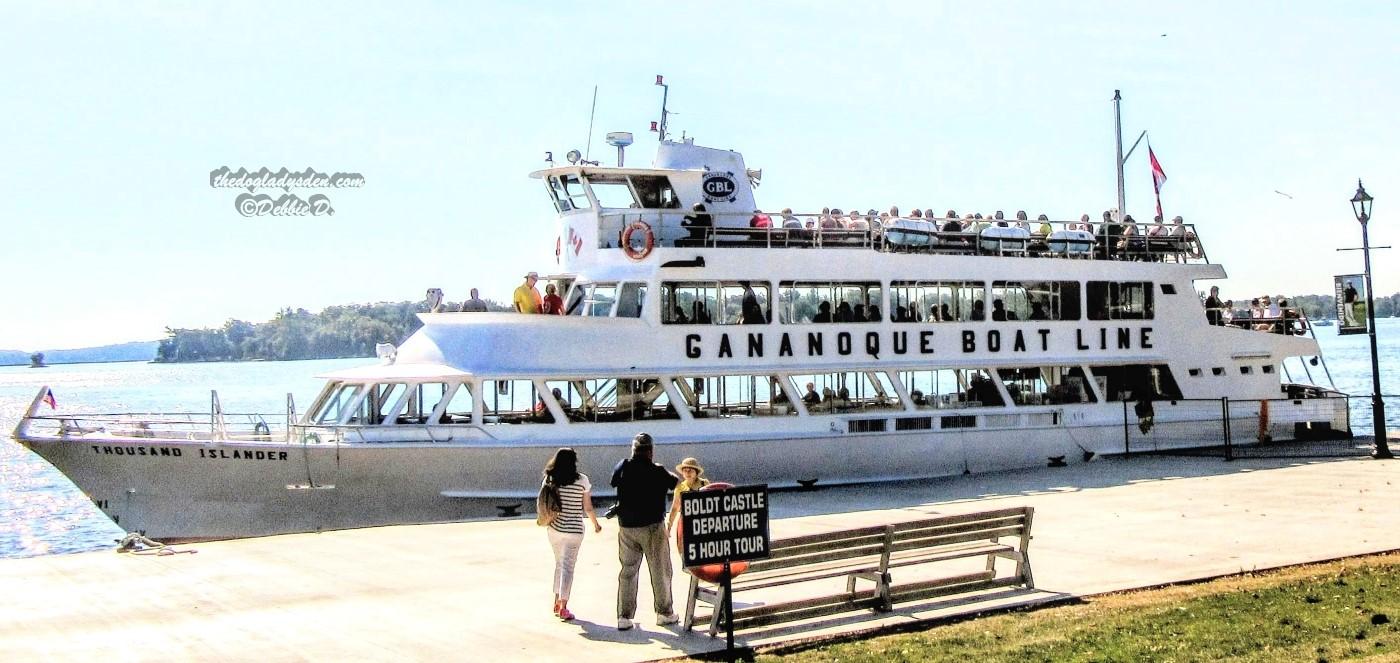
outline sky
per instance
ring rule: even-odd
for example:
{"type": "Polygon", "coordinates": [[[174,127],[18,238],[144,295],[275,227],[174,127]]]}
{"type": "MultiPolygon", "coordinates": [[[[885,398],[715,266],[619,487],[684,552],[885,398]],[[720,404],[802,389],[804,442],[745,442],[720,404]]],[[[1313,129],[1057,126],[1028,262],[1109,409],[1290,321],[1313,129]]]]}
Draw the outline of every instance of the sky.
{"type": "MultiPolygon", "coordinates": [[[[1376,2],[859,2],[715,2],[45,3],[0,1],[0,230],[0,349],[38,350],[162,338],[165,328],[220,326],[229,318],[263,322],[282,309],[418,299],[432,286],[459,302],[471,287],[504,302],[525,271],[553,271],[554,215],[541,182],[527,178],[549,152],[588,149],[591,96],[599,90],[590,156],[611,163],[604,132],[633,131],[628,165],[648,164],[656,146],[647,124],[659,118],[658,73],[670,84],[671,129],[707,146],[739,150],[764,176],[756,195],[763,209],[878,208],[1027,212],[1065,220],[1115,207],[1113,92],[1121,89],[1125,149],[1144,129],[1169,178],[1161,195],[1166,214],[1194,223],[1211,259],[1227,267],[1224,297],[1328,293],[1334,274],[1361,272],[1360,236],[1349,202],[1360,177],[1376,200],[1371,245],[1400,244],[1400,142],[1392,117],[1400,104],[1400,4],[1376,2]],[[362,188],[292,190],[302,198],[324,194],[334,215],[245,217],[234,207],[241,190],[210,186],[210,173],[220,168],[360,173],[362,188]]],[[[1145,145],[1127,163],[1127,211],[1141,221],[1155,214],[1145,145]]],[[[1400,291],[1400,259],[1384,249],[1373,255],[1376,291],[1400,291]]]]}

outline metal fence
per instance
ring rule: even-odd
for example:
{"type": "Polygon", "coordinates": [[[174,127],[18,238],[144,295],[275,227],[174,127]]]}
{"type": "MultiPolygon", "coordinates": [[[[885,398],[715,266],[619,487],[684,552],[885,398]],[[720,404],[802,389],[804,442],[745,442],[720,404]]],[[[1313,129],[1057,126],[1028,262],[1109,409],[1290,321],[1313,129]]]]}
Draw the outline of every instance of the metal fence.
{"type": "MultiPolygon", "coordinates": [[[[1370,455],[1373,440],[1355,436],[1371,434],[1371,399],[1369,395],[1298,399],[1183,399],[1151,402],[1151,413],[1142,410],[1133,402],[1123,402],[1123,447],[1125,455],[1149,453],[1220,458],[1226,460],[1249,458],[1326,458],[1370,455]],[[1201,426],[1203,421],[1214,422],[1215,426],[1201,426]]],[[[1400,414],[1400,395],[1383,395],[1388,412],[1400,414]]],[[[1400,428],[1395,422],[1387,428],[1400,428]]]]}

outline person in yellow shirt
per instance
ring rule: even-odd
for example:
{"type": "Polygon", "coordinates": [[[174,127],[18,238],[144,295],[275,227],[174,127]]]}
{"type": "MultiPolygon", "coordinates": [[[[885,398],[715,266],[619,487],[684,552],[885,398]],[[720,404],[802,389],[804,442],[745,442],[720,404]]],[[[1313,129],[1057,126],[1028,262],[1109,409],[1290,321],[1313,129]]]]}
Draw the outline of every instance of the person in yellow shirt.
{"type": "Polygon", "coordinates": [[[704,470],[696,458],[687,457],[676,467],[676,471],[681,475],[682,479],[675,487],[673,495],[672,506],[666,521],[666,532],[670,531],[673,523],[679,518],[681,494],[688,491],[697,490],[709,484],[709,480],[703,477],[704,470]]]}
{"type": "Polygon", "coordinates": [[[524,283],[515,289],[513,297],[514,306],[517,312],[528,314],[536,314],[540,312],[542,305],[542,299],[540,294],[535,288],[539,275],[533,271],[526,274],[524,283]]]}

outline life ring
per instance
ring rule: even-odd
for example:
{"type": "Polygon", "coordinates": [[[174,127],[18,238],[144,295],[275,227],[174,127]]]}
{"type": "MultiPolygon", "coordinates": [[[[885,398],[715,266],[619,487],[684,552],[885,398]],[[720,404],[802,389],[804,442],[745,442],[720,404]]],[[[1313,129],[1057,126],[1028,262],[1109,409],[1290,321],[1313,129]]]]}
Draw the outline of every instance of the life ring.
{"type": "Polygon", "coordinates": [[[1203,250],[1200,242],[1196,237],[1187,238],[1186,249],[1188,257],[1195,259],[1199,259],[1203,257],[1203,250]]]}
{"type": "Polygon", "coordinates": [[[253,430],[255,439],[259,441],[270,441],[270,431],[269,427],[265,422],[259,421],[254,426],[253,430]]]}
{"type": "Polygon", "coordinates": [[[621,243],[625,253],[630,259],[640,261],[647,257],[654,248],[655,236],[653,231],[649,224],[639,220],[629,225],[625,228],[621,237],[621,243]],[[642,234],[640,240],[640,247],[634,240],[637,232],[642,234]]]}
{"type": "MultiPolygon", "coordinates": [[[[724,565],[720,563],[687,568],[686,571],[701,580],[717,584],[722,581],[724,565]]],[[[730,563],[731,578],[736,577],[748,570],[749,564],[746,560],[730,563]]],[[[713,482],[699,489],[701,492],[711,490],[720,490],[733,488],[732,484],[721,482],[713,482]]],[[[675,535],[677,550],[684,551],[684,531],[678,524],[675,535]]]]}

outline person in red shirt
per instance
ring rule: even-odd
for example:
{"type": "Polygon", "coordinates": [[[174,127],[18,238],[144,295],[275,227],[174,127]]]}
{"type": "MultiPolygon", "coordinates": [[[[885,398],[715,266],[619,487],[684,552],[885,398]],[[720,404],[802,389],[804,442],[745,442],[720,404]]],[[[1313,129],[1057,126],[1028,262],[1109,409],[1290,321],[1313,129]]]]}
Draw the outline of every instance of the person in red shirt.
{"type": "Polygon", "coordinates": [[[562,298],[556,292],[556,286],[553,284],[547,284],[545,290],[545,294],[542,299],[541,314],[563,315],[563,305],[562,298]]]}

